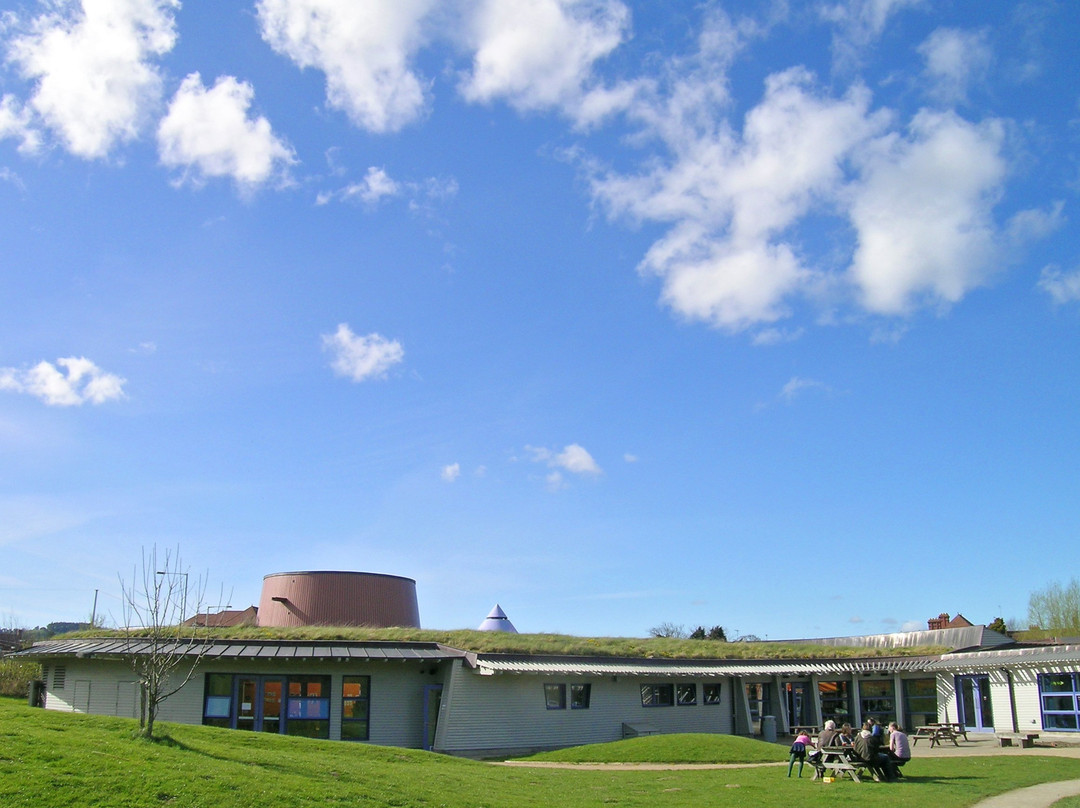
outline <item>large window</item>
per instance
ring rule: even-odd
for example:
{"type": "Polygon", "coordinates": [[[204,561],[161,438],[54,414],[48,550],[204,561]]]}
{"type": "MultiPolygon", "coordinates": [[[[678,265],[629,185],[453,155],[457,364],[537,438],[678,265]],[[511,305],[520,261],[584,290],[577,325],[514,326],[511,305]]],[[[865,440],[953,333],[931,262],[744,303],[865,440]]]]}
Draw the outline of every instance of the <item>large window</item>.
{"type": "Polygon", "coordinates": [[[208,674],[206,680],[203,724],[221,727],[232,727],[233,709],[234,677],[229,674],[208,674]]]}
{"type": "Polygon", "coordinates": [[[644,684],[640,686],[641,701],[642,707],[669,707],[674,705],[674,684],[644,684]]]}
{"type": "Polygon", "coordinates": [[[1054,731],[1077,731],[1080,727],[1080,673],[1039,674],[1039,687],[1044,729],[1054,731]]]}
{"type": "Polygon", "coordinates": [[[206,725],[319,738],[329,738],[330,676],[294,676],[209,673],[205,677],[203,721],[206,725]]]}
{"type": "Polygon", "coordinates": [[[910,729],[938,721],[936,678],[924,678],[922,679],[903,679],[905,724],[910,729]]]}
{"type": "Polygon", "coordinates": [[[819,681],[819,693],[822,716],[822,721],[834,720],[838,726],[851,721],[850,682],[846,681],[819,681]]]}
{"type": "Polygon", "coordinates": [[[694,683],[681,683],[676,686],[676,692],[677,704],[681,706],[689,706],[697,704],[697,685],[694,683]]]}
{"type": "Polygon", "coordinates": [[[366,741],[369,737],[370,676],[347,676],[343,678],[342,691],[342,721],[341,736],[342,740],[359,741],[366,741]]]}
{"type": "Polygon", "coordinates": [[[329,738],[330,676],[295,676],[288,678],[287,687],[286,721],[285,734],[316,738],[329,738]]]}
{"type": "Polygon", "coordinates": [[[891,679],[863,680],[859,682],[860,700],[860,709],[863,720],[873,718],[880,724],[884,726],[896,718],[895,712],[894,683],[891,679]]]}
{"type": "Polygon", "coordinates": [[[703,685],[703,703],[706,705],[717,705],[721,704],[722,698],[722,689],[720,683],[708,683],[703,685]]]}

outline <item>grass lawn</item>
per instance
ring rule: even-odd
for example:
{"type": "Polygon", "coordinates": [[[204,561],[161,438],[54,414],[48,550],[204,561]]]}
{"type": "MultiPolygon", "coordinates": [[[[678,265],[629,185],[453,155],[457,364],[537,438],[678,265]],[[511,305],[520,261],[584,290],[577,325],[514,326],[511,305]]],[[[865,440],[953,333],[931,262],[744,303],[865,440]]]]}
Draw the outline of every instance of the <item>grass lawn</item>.
{"type": "MultiPolygon", "coordinates": [[[[850,783],[825,784],[786,777],[786,767],[682,771],[579,771],[509,768],[411,750],[253,734],[195,726],[161,724],[169,739],[151,743],[132,739],[134,722],[123,719],[56,713],[27,707],[22,701],[0,698],[0,805],[40,808],[79,806],[203,806],[207,808],[321,806],[422,806],[456,808],[638,806],[642,808],[708,806],[782,808],[859,803],[860,808],[894,808],[897,802],[959,808],[1001,791],[1052,780],[1080,778],[1080,760],[1026,756],[913,760],[905,769],[905,781],[898,784],[850,783]]],[[[684,740],[695,756],[706,757],[710,745],[715,761],[745,754],[744,738],[686,736],[684,740]]],[[[687,757],[676,736],[660,736],[670,755],[687,757]]],[[[612,744],[624,757],[655,754],[632,745],[612,744]]],[[[759,744],[775,751],[775,760],[786,759],[786,748],[759,744]]]]}

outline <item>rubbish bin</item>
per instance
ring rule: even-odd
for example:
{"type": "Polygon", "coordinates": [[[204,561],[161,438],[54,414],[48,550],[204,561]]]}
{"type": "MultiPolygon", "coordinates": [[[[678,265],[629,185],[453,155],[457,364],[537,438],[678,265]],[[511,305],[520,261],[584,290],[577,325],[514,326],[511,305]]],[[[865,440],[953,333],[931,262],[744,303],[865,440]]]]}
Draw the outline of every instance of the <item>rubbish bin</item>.
{"type": "Polygon", "coordinates": [[[29,682],[28,693],[28,705],[32,707],[44,707],[44,681],[35,679],[29,682]]]}
{"type": "Polygon", "coordinates": [[[761,726],[762,740],[769,742],[775,743],[777,740],[776,717],[771,715],[767,715],[761,717],[761,726]]]}

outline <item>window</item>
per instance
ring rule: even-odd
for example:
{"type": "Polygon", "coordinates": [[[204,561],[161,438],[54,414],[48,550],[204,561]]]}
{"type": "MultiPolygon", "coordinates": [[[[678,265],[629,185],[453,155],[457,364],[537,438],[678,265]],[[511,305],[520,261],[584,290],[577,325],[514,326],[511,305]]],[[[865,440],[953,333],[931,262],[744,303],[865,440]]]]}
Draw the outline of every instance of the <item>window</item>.
{"type": "Polygon", "coordinates": [[[347,676],[343,678],[342,693],[342,719],[341,736],[342,740],[359,741],[366,741],[369,737],[370,676],[347,676]]]}
{"type": "Polygon", "coordinates": [[[643,684],[640,688],[642,707],[669,707],[674,705],[674,684],[643,684]]]}
{"type": "Polygon", "coordinates": [[[871,717],[884,726],[895,719],[894,683],[891,678],[887,679],[872,680],[868,679],[860,681],[859,685],[861,713],[864,720],[871,717]]]}
{"type": "Polygon", "coordinates": [[[938,721],[936,679],[930,678],[922,679],[909,679],[903,680],[905,724],[910,728],[938,721]]]}
{"type": "Polygon", "coordinates": [[[233,680],[233,676],[229,674],[207,674],[204,692],[204,713],[203,724],[227,728],[232,726],[233,680]]]}
{"type": "Polygon", "coordinates": [[[1043,719],[1043,728],[1049,731],[1077,731],[1080,726],[1080,706],[1077,701],[1080,697],[1080,674],[1076,673],[1039,674],[1039,688],[1043,719]]]}
{"type": "Polygon", "coordinates": [[[329,738],[329,706],[330,676],[299,676],[289,677],[287,688],[286,719],[285,734],[314,738],[329,738]]]}
{"type": "Polygon", "coordinates": [[[591,684],[574,684],[570,686],[570,703],[571,709],[588,709],[590,706],[591,690],[591,684]]]}
{"type": "Polygon", "coordinates": [[[562,709],[566,708],[566,684],[545,684],[544,689],[546,708],[549,710],[562,709]]]}
{"type": "Polygon", "coordinates": [[[834,720],[838,726],[850,721],[850,697],[849,692],[850,682],[844,681],[820,681],[819,686],[819,691],[822,721],[834,720]]]}
{"type": "Polygon", "coordinates": [[[53,690],[62,690],[65,688],[66,676],[66,667],[62,665],[59,665],[54,668],[53,673],[52,686],[53,690]]]}
{"type": "Polygon", "coordinates": [[[677,704],[681,706],[689,706],[697,704],[697,685],[694,683],[677,684],[676,690],[677,704]]]}
{"type": "Polygon", "coordinates": [[[709,683],[703,685],[703,701],[704,705],[717,705],[721,704],[722,691],[721,684],[717,683],[709,683]]]}

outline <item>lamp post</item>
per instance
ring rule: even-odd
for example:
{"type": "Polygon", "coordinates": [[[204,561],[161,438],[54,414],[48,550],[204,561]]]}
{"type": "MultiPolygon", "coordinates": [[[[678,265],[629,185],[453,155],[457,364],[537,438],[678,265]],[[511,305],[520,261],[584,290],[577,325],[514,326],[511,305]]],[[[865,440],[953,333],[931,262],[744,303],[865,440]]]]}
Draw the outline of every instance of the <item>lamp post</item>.
{"type": "Polygon", "coordinates": [[[183,585],[183,589],[181,593],[181,618],[179,622],[182,623],[186,615],[186,600],[188,588],[188,572],[176,572],[164,570],[158,570],[155,574],[159,576],[182,576],[184,580],[183,585]]]}

